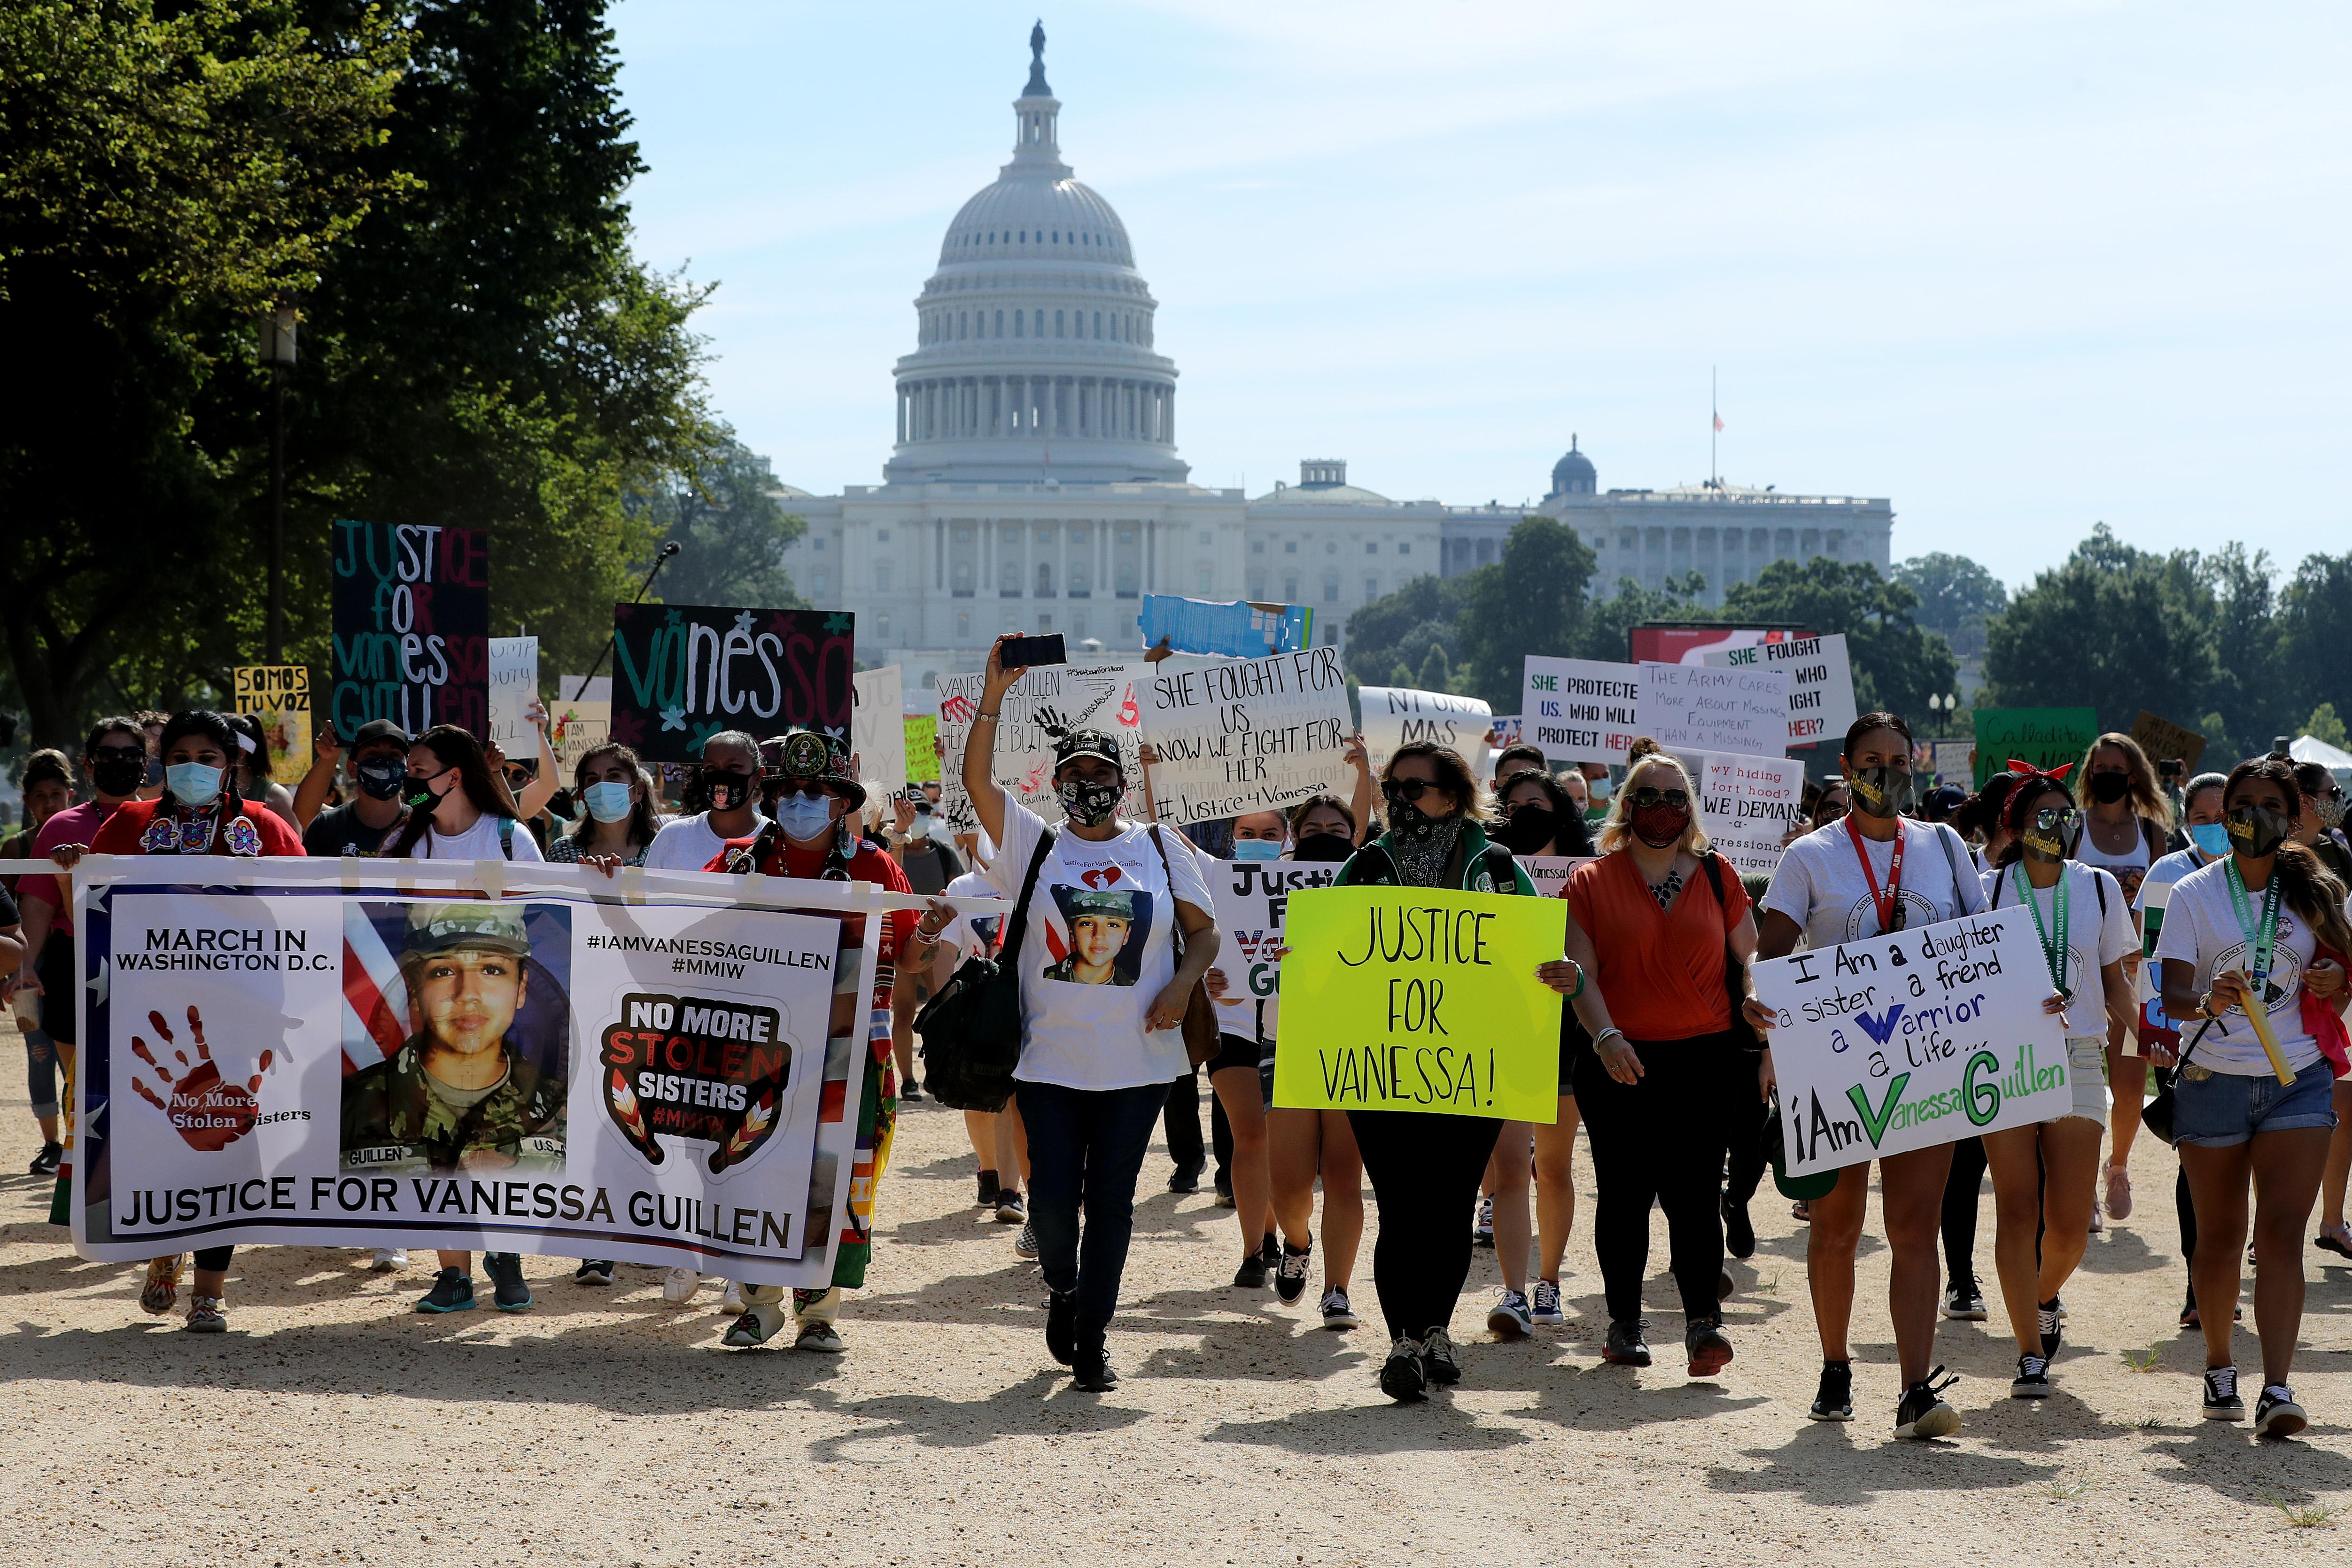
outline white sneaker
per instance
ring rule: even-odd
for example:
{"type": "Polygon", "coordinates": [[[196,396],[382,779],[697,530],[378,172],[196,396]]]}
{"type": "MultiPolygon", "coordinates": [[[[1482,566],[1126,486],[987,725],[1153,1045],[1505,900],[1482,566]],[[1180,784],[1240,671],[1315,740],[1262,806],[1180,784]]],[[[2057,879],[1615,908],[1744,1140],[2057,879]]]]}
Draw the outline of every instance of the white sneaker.
{"type": "Polygon", "coordinates": [[[725,1284],[721,1303],[722,1311],[739,1316],[747,1308],[741,1282],[728,1280],[725,1284]]]}
{"type": "Polygon", "coordinates": [[[682,1304],[691,1300],[698,1289],[701,1277],[697,1270],[681,1267],[668,1268],[664,1275],[663,1294],[665,1300],[673,1304],[682,1304]]]}
{"type": "Polygon", "coordinates": [[[373,1272],[384,1273],[404,1269],[409,1266],[410,1260],[407,1251],[402,1248],[375,1248],[373,1252],[370,1267],[373,1272]]]}

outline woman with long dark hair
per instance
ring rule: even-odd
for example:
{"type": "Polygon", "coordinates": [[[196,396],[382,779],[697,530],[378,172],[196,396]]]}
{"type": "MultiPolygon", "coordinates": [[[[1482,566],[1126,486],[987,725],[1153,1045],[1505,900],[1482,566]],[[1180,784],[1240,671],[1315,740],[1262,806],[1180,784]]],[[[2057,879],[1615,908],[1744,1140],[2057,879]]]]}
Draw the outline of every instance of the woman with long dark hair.
{"type": "MultiPolygon", "coordinates": [[[[1400,1403],[1423,1399],[1429,1383],[1457,1384],[1462,1375],[1450,1338],[1450,1321],[1467,1275],[1473,1241],[1462,1220],[1473,1206],[1503,1123],[1500,1119],[1416,1111],[1349,1110],[1349,1119],[1381,1207],[1381,1226],[1375,1251],[1375,1285],[1392,1344],[1380,1375],[1382,1391],[1400,1403]]],[[[1505,848],[1489,844],[1477,783],[1459,752],[1432,742],[1402,744],[1390,757],[1381,784],[1390,814],[1390,829],[1349,858],[1338,875],[1336,886],[1391,886],[1533,896],[1533,884],[1505,848]]]]}
{"type": "MultiPolygon", "coordinates": [[[[2074,775],[2075,801],[2084,812],[2083,832],[2074,858],[2112,872],[2127,900],[2136,900],[2145,873],[2166,853],[2173,820],[2171,806],[2143,749],[2128,734],[2110,732],[2100,735],[2087,749],[2074,775]]],[[[2130,1092],[2118,1096],[2112,1110],[2110,1151],[2102,1197],[2104,1218],[2126,1219],[2134,1207],[2126,1161],[2139,1127],[2143,1093],[2130,1092]]],[[[2109,1079],[2116,1084],[2145,1084],[2147,1062],[2131,1055],[2128,1036],[2119,1035],[2111,1044],[2108,1055],[2109,1079]]],[[[2135,981],[2140,956],[2135,951],[2126,962],[2135,981]]],[[[2103,1213],[2094,1210],[2093,1230],[2104,1228],[2103,1213]]]]}
{"type": "Polygon", "coordinates": [[[610,742],[584,753],[574,765],[574,796],[583,806],[582,819],[572,832],[555,837],[546,856],[551,862],[594,866],[609,874],[622,866],[639,867],[663,823],[655,807],[653,787],[636,752],[625,745],[610,742]]]}
{"type": "Polygon", "coordinates": [[[2229,857],[2182,878],[2173,886],[2158,946],[2165,1013],[2183,1026],[2182,1063],[2175,1088],[2175,1139],[2193,1192],[2199,1231],[2192,1266],[2206,1348],[2203,1412],[2210,1419],[2236,1420],[2245,1415],[2231,1350],[2231,1321],[2219,1308],[2239,1297],[2239,1256],[2248,1236],[2248,1185],[2254,1191],[2252,1231],[2257,1255],[2254,1316],[2263,1360],[2263,1384],[2254,1415],[2259,1436],[2289,1436],[2309,1423],[2288,1384],[2305,1297],[2301,1237],[2318,1190],[2336,1116],[2330,1104],[2333,1080],[2344,1056],[2344,1028],[2331,1001],[2342,993],[2352,937],[2343,911],[2346,889],[2291,833],[2303,806],[2302,790],[2286,761],[2268,757],[2240,763],[2230,774],[2223,794],[2229,857]]]}

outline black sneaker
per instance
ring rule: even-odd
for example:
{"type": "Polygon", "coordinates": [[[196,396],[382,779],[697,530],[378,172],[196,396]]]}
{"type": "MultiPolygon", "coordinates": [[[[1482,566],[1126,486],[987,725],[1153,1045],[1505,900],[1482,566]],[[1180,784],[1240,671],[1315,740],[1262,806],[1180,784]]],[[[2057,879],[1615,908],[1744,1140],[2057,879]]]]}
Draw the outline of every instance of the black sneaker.
{"type": "Polygon", "coordinates": [[[1645,1342],[1645,1321],[1637,1319],[1612,1321],[1609,1326],[1602,1354],[1605,1362],[1614,1364],[1646,1367],[1652,1364],[1651,1352],[1645,1342]]]}
{"type": "Polygon", "coordinates": [[[28,1167],[29,1173],[37,1175],[55,1175],[61,1163],[63,1152],[61,1144],[54,1142],[46,1142],[28,1167]]]}
{"type": "Polygon", "coordinates": [[[1422,1358],[1424,1375],[1430,1384],[1449,1386],[1462,1382],[1463,1373],[1454,1358],[1449,1334],[1444,1326],[1430,1329],[1423,1341],[1422,1358]]]}
{"type": "Polygon", "coordinates": [[[1303,1248],[1294,1248],[1285,1242],[1277,1266],[1275,1279],[1277,1297],[1286,1305],[1294,1304],[1302,1299],[1307,1281],[1312,1244],[1303,1248]]]}
{"type": "Polygon", "coordinates": [[[977,1175],[975,1206],[982,1208],[993,1208],[998,1202],[1000,1188],[1000,1173],[993,1170],[982,1170],[977,1175]]]}
{"type": "Polygon", "coordinates": [[[1169,1178],[1168,1190],[1172,1193],[1190,1194],[1197,1191],[1204,1163],[1196,1161],[1177,1165],[1169,1178]]]}
{"type": "Polygon", "coordinates": [[[522,1275],[520,1255],[516,1253],[484,1253],[485,1268],[493,1282],[495,1305],[502,1311],[519,1311],[531,1307],[533,1299],[522,1275]]]}
{"type": "Polygon", "coordinates": [[[2037,1315],[2042,1352],[2042,1360],[2046,1363],[2053,1359],[2062,1342],[2063,1319],[2059,1301],[2054,1300],[2039,1305],[2037,1315]]]}
{"type": "Polygon", "coordinates": [[[1270,1272],[1278,1268],[1282,1252],[1281,1244],[1276,1233],[1267,1232],[1262,1237],[1259,1255],[1270,1272]]]}
{"type": "Polygon", "coordinates": [[[444,1313],[474,1310],[475,1304],[473,1280],[469,1273],[454,1268],[445,1268],[437,1272],[433,1285],[415,1305],[414,1310],[422,1313],[444,1313]]]}
{"type": "Polygon", "coordinates": [[[1265,1258],[1259,1253],[1252,1252],[1244,1256],[1233,1279],[1233,1284],[1236,1289],[1259,1289],[1265,1288],[1268,1273],[1265,1258]]]}
{"type": "Polygon", "coordinates": [[[1409,1338],[1399,1337],[1394,1342],[1381,1372],[1379,1381],[1381,1391],[1397,1403],[1417,1402],[1425,1398],[1427,1382],[1421,1345],[1409,1338]]]}
{"type": "Polygon", "coordinates": [[[1821,1374],[1816,1397],[1808,1412],[1810,1419],[1829,1422],[1851,1422],[1853,1418],[1852,1394],[1852,1366],[1850,1362],[1824,1362],[1821,1374]]]}
{"type": "Polygon", "coordinates": [[[609,1260],[584,1259],[581,1262],[572,1278],[575,1284],[585,1286],[610,1286],[614,1279],[614,1263],[609,1260]]]}
{"type": "Polygon", "coordinates": [[[1119,1381],[1109,1364],[1102,1349],[1093,1348],[1077,1353],[1073,1363],[1073,1386],[1078,1390],[1092,1393],[1104,1393],[1115,1388],[1119,1381]]]}
{"type": "Polygon", "coordinates": [[[1216,1206],[1230,1208],[1236,1206],[1236,1200],[1232,1185],[1229,1171],[1220,1170],[1213,1175],[1213,1182],[1216,1206]]]}
{"type": "Polygon", "coordinates": [[[2049,1373],[2049,1360],[2043,1356],[2026,1354],[2019,1357],[2018,1371],[2011,1386],[2011,1396],[2019,1398],[2037,1398],[2048,1396],[2054,1391],[2049,1373]]]}
{"type": "Polygon", "coordinates": [[[1954,1277],[1948,1281],[1941,1314],[1951,1321],[1985,1321],[1990,1314],[1978,1280],[1973,1274],[1954,1277]]]}
{"type": "Polygon", "coordinates": [[[2301,1432],[2308,1424],[2308,1415],[2294,1399],[2290,1388],[2282,1384],[2266,1384],[2259,1396],[2254,1419],[2254,1429],[2258,1436],[2284,1438],[2301,1432]]]}
{"type": "Polygon", "coordinates": [[[910,1078],[900,1088],[898,1098],[901,1102],[916,1102],[923,1100],[926,1097],[923,1089],[910,1078]]]}
{"type": "Polygon", "coordinates": [[[1941,1397],[1943,1392],[1959,1381],[1957,1374],[1948,1377],[1940,1384],[1935,1379],[1946,1370],[1940,1363],[1932,1369],[1927,1377],[1909,1386],[1898,1405],[1894,1434],[1898,1437],[1929,1439],[1945,1436],[1958,1428],[1962,1421],[1957,1410],[1941,1397]]]}
{"type": "Polygon", "coordinates": [[[999,1224],[1024,1224],[1028,1218],[1023,1195],[1017,1188],[1001,1188],[995,1197],[995,1218],[999,1224]]]}
{"type": "Polygon", "coordinates": [[[1733,1347],[1719,1319],[1702,1319],[1686,1324],[1685,1340],[1688,1376],[1695,1379],[1713,1378],[1734,1359],[1733,1347]]]}
{"type": "Polygon", "coordinates": [[[2246,1413],[2243,1400],[2238,1391],[2238,1373],[2233,1364],[2207,1369],[2204,1374],[2202,1415],[2210,1420],[2236,1421],[2243,1418],[2246,1413]]]}
{"type": "Polygon", "coordinates": [[[1756,1238],[1747,1204],[1734,1201],[1727,1191],[1721,1204],[1727,1250],[1736,1259],[1747,1259],[1753,1255],[1756,1246],[1756,1238]]]}
{"type": "Polygon", "coordinates": [[[1046,1342],[1049,1352],[1056,1362],[1066,1366],[1074,1364],[1076,1352],[1076,1324],[1077,1307],[1075,1290],[1063,1291],[1049,1289],[1047,1307],[1046,1342]]]}

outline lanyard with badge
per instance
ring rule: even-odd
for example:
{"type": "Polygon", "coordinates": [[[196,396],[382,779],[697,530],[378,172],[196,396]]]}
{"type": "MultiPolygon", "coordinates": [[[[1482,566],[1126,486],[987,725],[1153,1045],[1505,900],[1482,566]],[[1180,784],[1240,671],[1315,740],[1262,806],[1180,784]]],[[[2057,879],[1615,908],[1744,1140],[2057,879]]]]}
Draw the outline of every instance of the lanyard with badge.
{"type": "Polygon", "coordinates": [[[2069,964],[2069,883],[2063,867],[2053,890],[2053,914],[2049,926],[2045,923],[2021,865],[2014,867],[2020,899],[2031,911],[2054,989],[2061,997],[2068,996],[2067,975],[2069,964]]]}
{"type": "MultiPolygon", "coordinates": [[[[2236,920],[2245,940],[2252,967],[2250,972],[2251,995],[2265,1014],[2268,1010],[2267,983],[2273,961],[2280,898],[2279,879],[2274,872],[2266,887],[2259,928],[2255,922],[2250,899],[2233,857],[2225,867],[2225,879],[2236,920]]],[[[2245,1010],[2251,1017],[2256,1008],[2251,1004],[2245,1010]]]]}
{"type": "Polygon", "coordinates": [[[1847,830],[1876,910],[1881,933],[1890,933],[1903,929],[1904,918],[1900,894],[1906,836],[1899,817],[1893,843],[1886,887],[1882,891],[1861,835],[1851,814],[1846,817],[1847,830]]]}

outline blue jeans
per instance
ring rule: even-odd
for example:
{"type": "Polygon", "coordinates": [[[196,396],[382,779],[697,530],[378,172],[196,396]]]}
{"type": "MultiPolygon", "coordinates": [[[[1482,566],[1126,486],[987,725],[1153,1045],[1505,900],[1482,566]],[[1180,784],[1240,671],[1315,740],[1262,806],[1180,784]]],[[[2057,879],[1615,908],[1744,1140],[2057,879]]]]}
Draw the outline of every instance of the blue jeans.
{"type": "Polygon", "coordinates": [[[55,1118],[59,1112],[58,1095],[58,1055],[56,1042],[41,1028],[27,1028],[23,1031],[27,1058],[27,1080],[32,1113],[37,1118],[55,1118]]]}
{"type": "Polygon", "coordinates": [[[1015,1079],[1014,1087],[1026,1131],[1031,1167],[1029,1209],[1044,1278],[1051,1290],[1077,1292],[1076,1340],[1081,1350],[1099,1352],[1115,1310],[1131,1237],[1133,1198],[1139,1173],[1171,1089],[1164,1083],[1109,1090],[1087,1090],[1015,1079]]]}

